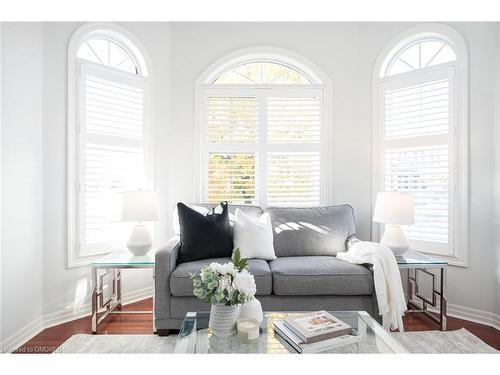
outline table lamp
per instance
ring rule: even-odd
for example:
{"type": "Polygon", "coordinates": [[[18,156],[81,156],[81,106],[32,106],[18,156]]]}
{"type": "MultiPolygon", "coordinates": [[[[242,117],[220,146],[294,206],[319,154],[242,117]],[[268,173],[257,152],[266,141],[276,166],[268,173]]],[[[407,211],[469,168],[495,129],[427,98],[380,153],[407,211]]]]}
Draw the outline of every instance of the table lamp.
{"type": "Polygon", "coordinates": [[[128,249],[136,256],[145,255],[152,247],[152,238],[148,228],[142,223],[146,221],[153,221],[158,220],[158,207],[156,193],[149,191],[132,191],[123,193],[123,199],[121,221],[138,222],[134,227],[127,243],[128,249]]]}
{"type": "Polygon", "coordinates": [[[385,224],[385,230],[380,242],[390,248],[396,256],[402,255],[409,247],[409,243],[407,238],[400,225],[410,225],[414,223],[414,205],[413,198],[410,194],[401,192],[394,191],[392,192],[378,192],[377,194],[373,217],[373,221],[385,224]]]}

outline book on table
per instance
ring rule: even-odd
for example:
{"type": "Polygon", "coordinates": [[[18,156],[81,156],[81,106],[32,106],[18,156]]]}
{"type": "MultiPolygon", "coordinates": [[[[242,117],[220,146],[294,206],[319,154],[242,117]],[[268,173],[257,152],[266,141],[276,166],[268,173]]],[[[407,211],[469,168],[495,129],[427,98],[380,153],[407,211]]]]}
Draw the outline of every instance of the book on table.
{"type": "Polygon", "coordinates": [[[276,338],[285,345],[288,344],[292,349],[301,354],[310,353],[319,353],[343,346],[359,342],[360,337],[355,330],[351,329],[351,333],[324,340],[308,344],[303,342],[296,334],[285,325],[283,320],[273,322],[274,331],[277,333],[276,338]]]}
{"type": "Polygon", "coordinates": [[[351,334],[352,327],[324,310],[316,312],[287,317],[283,320],[283,324],[299,338],[304,344],[311,344],[316,342],[330,339],[341,336],[351,334]]]}

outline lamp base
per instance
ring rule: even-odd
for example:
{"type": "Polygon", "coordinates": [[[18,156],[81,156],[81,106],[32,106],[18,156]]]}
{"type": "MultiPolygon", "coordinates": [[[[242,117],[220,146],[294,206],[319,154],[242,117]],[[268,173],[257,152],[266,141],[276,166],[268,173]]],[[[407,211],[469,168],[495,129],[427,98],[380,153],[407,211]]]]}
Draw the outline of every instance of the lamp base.
{"type": "Polygon", "coordinates": [[[151,250],[152,246],[152,238],[147,227],[142,224],[135,225],[131,234],[128,240],[127,245],[128,248],[134,256],[142,256],[146,254],[151,250]]]}
{"type": "Polygon", "coordinates": [[[385,245],[391,249],[395,256],[400,256],[404,254],[409,248],[409,243],[407,238],[400,225],[394,225],[386,224],[384,233],[380,241],[380,243],[385,245]]]}

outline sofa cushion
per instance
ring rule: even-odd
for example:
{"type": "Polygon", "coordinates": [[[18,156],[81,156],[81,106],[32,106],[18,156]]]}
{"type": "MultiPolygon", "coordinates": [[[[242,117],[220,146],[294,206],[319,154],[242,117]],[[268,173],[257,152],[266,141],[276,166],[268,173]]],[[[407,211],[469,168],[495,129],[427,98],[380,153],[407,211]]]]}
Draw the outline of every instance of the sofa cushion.
{"type": "Polygon", "coordinates": [[[373,291],[373,279],[372,272],[364,266],[343,261],[331,256],[303,256],[299,257],[282,257],[269,262],[270,267],[273,279],[273,293],[277,295],[371,295],[373,291]]]}
{"type": "Polygon", "coordinates": [[[333,256],[338,252],[345,251],[345,241],[350,235],[355,234],[355,225],[353,209],[350,205],[341,205],[337,206],[316,207],[304,208],[269,208],[265,211],[270,214],[273,228],[274,244],[276,257],[320,255],[328,255],[333,256]]]}
{"type": "MultiPolygon", "coordinates": [[[[170,275],[170,287],[172,295],[177,296],[193,296],[193,285],[189,274],[194,273],[198,274],[203,266],[208,265],[213,262],[221,263],[222,264],[230,262],[230,258],[215,258],[183,263],[179,264],[170,275]]],[[[248,270],[254,276],[257,289],[256,295],[270,295],[272,291],[272,278],[269,266],[265,260],[259,259],[250,259],[248,270]]]]}

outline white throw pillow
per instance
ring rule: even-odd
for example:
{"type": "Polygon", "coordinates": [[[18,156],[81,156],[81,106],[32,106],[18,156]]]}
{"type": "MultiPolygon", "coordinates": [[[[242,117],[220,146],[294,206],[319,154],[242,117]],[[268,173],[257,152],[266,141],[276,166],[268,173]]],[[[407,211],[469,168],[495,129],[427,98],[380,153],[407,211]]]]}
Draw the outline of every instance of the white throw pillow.
{"type": "Polygon", "coordinates": [[[233,236],[233,246],[240,249],[241,257],[244,258],[271,260],[276,259],[273,244],[273,234],[270,216],[266,213],[257,218],[252,218],[239,209],[237,208],[235,212],[235,218],[233,236]]]}

